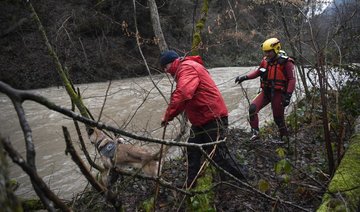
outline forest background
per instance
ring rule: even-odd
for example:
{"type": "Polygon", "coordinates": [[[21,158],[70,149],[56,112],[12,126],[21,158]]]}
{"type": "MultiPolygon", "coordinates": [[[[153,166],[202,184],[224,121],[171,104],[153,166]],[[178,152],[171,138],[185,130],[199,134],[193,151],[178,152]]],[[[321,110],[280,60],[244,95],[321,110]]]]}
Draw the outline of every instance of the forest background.
{"type": "MultiPolygon", "coordinates": [[[[356,47],[360,41],[358,24],[360,17],[351,4],[359,5],[354,1],[339,1],[330,5],[331,1],[290,1],[284,4],[273,1],[239,1],[231,0],[221,1],[209,1],[206,21],[201,32],[202,40],[199,51],[207,67],[241,66],[258,65],[262,57],[260,46],[263,41],[270,37],[277,37],[281,40],[283,47],[288,53],[296,58],[299,65],[314,65],[317,61],[316,53],[321,51],[326,58],[326,62],[335,64],[359,62],[360,49],[356,47]],[[326,4],[331,6],[324,11],[326,4]]],[[[70,77],[74,83],[81,83],[111,80],[140,76],[148,74],[136,44],[134,17],[134,7],[131,1],[74,1],[70,0],[58,1],[39,1],[33,1],[33,3],[47,33],[49,39],[61,61],[67,68],[70,77]]],[[[0,25],[0,80],[18,88],[26,89],[53,86],[62,84],[35,23],[31,18],[31,15],[20,1],[1,1],[0,25]]],[[[192,38],[198,19],[201,15],[202,1],[178,0],[156,1],[163,33],[169,48],[187,55],[191,50],[192,38]]],[[[150,18],[150,11],[146,0],[136,2],[138,27],[142,51],[153,73],[159,72],[158,60],[160,52],[150,18]]]]}

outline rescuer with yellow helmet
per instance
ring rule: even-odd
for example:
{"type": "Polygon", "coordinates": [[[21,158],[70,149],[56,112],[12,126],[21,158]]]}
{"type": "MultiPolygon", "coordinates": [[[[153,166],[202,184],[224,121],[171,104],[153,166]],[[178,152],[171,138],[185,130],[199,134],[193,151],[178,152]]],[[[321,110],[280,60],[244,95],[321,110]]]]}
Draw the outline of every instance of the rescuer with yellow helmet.
{"type": "Polygon", "coordinates": [[[289,141],[287,128],[286,127],[284,117],[284,108],[289,105],[292,94],[295,88],[296,80],[294,74],[294,60],[286,55],[285,51],[282,50],[280,40],[276,38],[269,38],[262,43],[261,48],[264,54],[264,57],[261,62],[259,67],[255,70],[243,76],[238,76],[234,82],[239,84],[246,80],[252,79],[260,77],[261,87],[261,91],[254,99],[250,105],[249,110],[250,125],[252,130],[252,135],[250,139],[252,141],[260,138],[259,135],[259,123],[258,112],[270,102],[274,120],[278,127],[281,141],[285,143],[289,141]]]}

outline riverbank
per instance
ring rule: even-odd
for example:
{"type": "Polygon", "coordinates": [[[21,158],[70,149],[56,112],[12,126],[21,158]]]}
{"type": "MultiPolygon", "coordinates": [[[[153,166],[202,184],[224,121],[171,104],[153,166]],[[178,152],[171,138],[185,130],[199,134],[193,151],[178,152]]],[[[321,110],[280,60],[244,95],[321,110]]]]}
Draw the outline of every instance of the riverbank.
{"type": "MultiPolygon", "coordinates": [[[[321,117],[318,108],[319,104],[314,103],[316,108],[310,109],[305,101],[300,101],[296,110],[286,118],[290,133],[290,141],[289,146],[277,143],[277,127],[271,121],[261,128],[261,139],[251,142],[249,141],[250,133],[238,128],[230,128],[227,140],[227,144],[231,153],[238,162],[247,168],[250,176],[249,183],[254,189],[249,189],[230,181],[225,184],[219,184],[213,189],[214,197],[208,205],[219,211],[273,211],[314,211],[319,207],[331,177],[328,173],[327,154],[322,133],[321,117]]],[[[123,184],[119,181],[116,185],[122,196],[124,211],[131,211],[136,210],[145,211],[143,203],[149,200],[154,194],[154,182],[145,181],[134,179],[123,184]]],[[[184,210],[188,201],[183,202],[183,195],[170,189],[161,189],[157,211],[169,211],[184,210]]],[[[181,187],[185,181],[186,163],[181,156],[179,160],[167,161],[163,173],[164,179],[177,187],[181,187]]],[[[100,210],[107,209],[111,211],[111,206],[102,203],[100,196],[93,192],[86,192],[86,198],[77,199],[76,203],[80,207],[85,207],[85,210],[89,210],[94,206],[100,210]],[[94,204],[86,205],[89,199],[96,200],[94,204]]],[[[353,131],[354,119],[349,119],[344,136],[344,146],[332,149],[334,152],[347,146],[353,131]]],[[[220,183],[219,178],[216,174],[213,181],[220,183]]],[[[330,112],[336,108],[330,107],[330,112]]],[[[328,103],[333,106],[334,101],[328,103]]]]}
{"type": "MultiPolygon", "coordinates": [[[[230,151],[237,161],[247,167],[254,179],[249,180],[249,184],[255,188],[261,190],[267,195],[278,198],[278,202],[269,199],[264,196],[252,191],[247,190],[233,182],[229,181],[228,185],[222,184],[218,185],[214,190],[215,194],[212,204],[217,211],[271,211],[276,207],[278,211],[293,211],[297,209],[289,204],[279,203],[285,201],[313,212],[320,205],[322,196],[325,191],[325,186],[329,177],[324,171],[323,158],[313,153],[323,151],[323,143],[317,142],[315,137],[311,136],[312,129],[308,128],[297,134],[297,140],[292,135],[290,144],[293,149],[296,145],[296,152],[289,154],[284,146],[273,143],[273,135],[267,134],[262,135],[262,139],[254,142],[249,141],[250,134],[239,129],[231,129],[227,139],[227,143],[230,151]],[[283,148],[286,152],[285,157],[292,168],[289,173],[277,173],[274,167],[283,159],[278,155],[279,148],[283,148]]],[[[154,195],[155,183],[150,181],[146,181],[137,179],[133,179],[129,181],[118,182],[116,186],[123,200],[123,206],[125,211],[145,211],[142,204],[154,195]]],[[[167,161],[164,169],[162,172],[164,179],[173,185],[181,188],[185,181],[186,169],[186,162],[182,159],[167,161]]],[[[180,206],[183,195],[177,192],[167,189],[162,188],[160,192],[157,211],[175,211],[179,209],[181,211],[186,208],[186,201],[180,206]]],[[[97,211],[106,210],[112,211],[111,207],[104,202],[101,196],[95,192],[87,191],[78,199],[75,202],[76,207],[82,210],[93,210],[97,211]]],[[[219,177],[214,175],[215,182],[219,182],[219,177]]]]}

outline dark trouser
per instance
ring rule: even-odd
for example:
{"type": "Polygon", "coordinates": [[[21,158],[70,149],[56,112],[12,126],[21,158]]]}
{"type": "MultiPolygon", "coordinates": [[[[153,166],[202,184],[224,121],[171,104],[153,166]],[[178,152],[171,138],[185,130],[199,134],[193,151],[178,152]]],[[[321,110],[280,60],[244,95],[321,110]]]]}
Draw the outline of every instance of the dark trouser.
{"type": "Polygon", "coordinates": [[[250,124],[253,129],[259,129],[259,125],[258,112],[264,107],[271,102],[271,106],[273,114],[274,121],[278,127],[281,138],[283,136],[287,136],[288,134],[284,119],[284,108],[282,104],[283,92],[280,90],[274,90],[273,94],[271,91],[265,91],[267,92],[262,91],[258,94],[252,102],[249,108],[249,112],[250,124]]]}
{"type": "MultiPolygon", "coordinates": [[[[228,123],[228,117],[223,117],[223,118],[211,121],[204,125],[199,127],[191,126],[190,137],[188,140],[188,143],[194,143],[199,144],[211,142],[224,139],[227,131],[228,123]]],[[[228,157],[228,150],[225,142],[217,145],[214,156],[212,158],[219,166],[236,177],[240,179],[244,179],[243,175],[236,165],[232,159],[228,157]]],[[[188,167],[188,174],[187,185],[189,189],[196,176],[201,166],[201,162],[202,152],[196,147],[187,147],[188,167]]],[[[211,153],[215,146],[203,146],[204,150],[209,154],[211,153]]]]}

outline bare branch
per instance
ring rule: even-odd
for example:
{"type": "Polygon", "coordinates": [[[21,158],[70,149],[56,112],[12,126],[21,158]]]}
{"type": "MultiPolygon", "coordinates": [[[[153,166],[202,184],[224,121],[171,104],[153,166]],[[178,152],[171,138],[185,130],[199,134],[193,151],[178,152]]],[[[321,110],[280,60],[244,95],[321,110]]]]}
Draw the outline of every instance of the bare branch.
{"type": "Polygon", "coordinates": [[[90,157],[88,152],[83,138],[81,134],[80,128],[78,122],[74,120],[75,129],[76,129],[80,143],[82,150],[89,164],[96,169],[101,172],[105,171],[103,170],[105,169],[101,167],[94,162],[90,157]]]}
{"type": "Polygon", "coordinates": [[[101,130],[104,129],[138,140],[167,145],[180,146],[188,146],[193,147],[208,146],[218,144],[224,142],[223,140],[201,144],[201,145],[198,144],[180,143],[172,141],[150,138],[137,135],[105,124],[101,122],[97,122],[91,119],[84,117],[79,114],[72,111],[66,108],[57,105],[50,101],[46,98],[40,95],[34,94],[28,91],[15,89],[10,86],[4,82],[0,81],[0,92],[1,92],[9,96],[10,99],[15,99],[20,102],[27,100],[31,100],[40,104],[50,109],[60,113],[83,123],[92,127],[96,127],[101,130]]]}
{"type": "Polygon", "coordinates": [[[11,143],[8,139],[3,140],[1,139],[2,144],[3,142],[4,149],[8,152],[10,157],[14,163],[18,164],[28,175],[30,178],[36,192],[40,198],[42,202],[46,207],[49,211],[55,211],[53,204],[55,204],[55,206],[59,208],[63,211],[71,211],[71,209],[64,203],[50,190],[46,184],[37,173],[35,169],[23,159],[21,155],[14,149],[11,143]],[[43,200],[45,199],[46,201],[43,200]]]}
{"type": "Polygon", "coordinates": [[[113,206],[117,209],[121,209],[122,202],[121,204],[121,202],[114,193],[103,186],[97,182],[90,172],[86,167],[81,158],[77,153],[74,147],[73,147],[69,132],[68,132],[67,128],[63,126],[62,128],[63,130],[64,136],[66,143],[66,154],[70,153],[71,156],[73,161],[77,164],[80,169],[80,170],[86,178],[95,189],[106,197],[108,201],[112,203],[113,206]]]}

